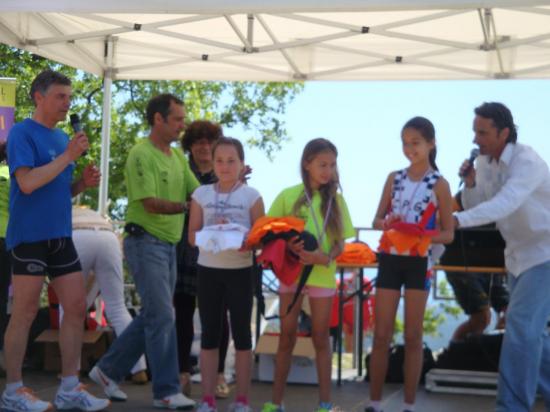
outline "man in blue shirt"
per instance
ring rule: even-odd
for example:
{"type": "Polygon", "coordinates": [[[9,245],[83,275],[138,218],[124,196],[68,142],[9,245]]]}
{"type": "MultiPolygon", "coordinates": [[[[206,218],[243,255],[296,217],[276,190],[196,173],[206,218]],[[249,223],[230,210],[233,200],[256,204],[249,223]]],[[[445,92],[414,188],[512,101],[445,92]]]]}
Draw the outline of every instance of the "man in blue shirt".
{"type": "Polygon", "coordinates": [[[71,103],[71,81],[59,72],[47,70],[38,75],[32,83],[30,94],[36,108],[32,118],[26,119],[12,128],[8,137],[8,161],[12,183],[10,190],[10,214],[6,237],[6,244],[9,251],[12,265],[13,304],[11,318],[5,336],[4,350],[6,359],[7,381],[6,388],[2,395],[2,409],[13,411],[48,411],[53,409],[52,403],[39,400],[30,389],[23,386],[21,370],[30,327],[38,309],[40,294],[47,274],[64,310],[64,317],[60,331],[60,345],[62,361],[62,381],[54,402],[58,410],[74,408],[86,411],[99,411],[110,405],[108,400],[96,398],[87,392],[79,382],[77,374],[82,343],[83,325],[86,308],[85,288],[79,259],[71,238],[71,197],[99,183],[100,174],[92,164],[86,167],[80,180],[72,182],[74,163],[88,149],[88,137],[80,131],[72,139],[54,126],[65,119],[71,103]]]}

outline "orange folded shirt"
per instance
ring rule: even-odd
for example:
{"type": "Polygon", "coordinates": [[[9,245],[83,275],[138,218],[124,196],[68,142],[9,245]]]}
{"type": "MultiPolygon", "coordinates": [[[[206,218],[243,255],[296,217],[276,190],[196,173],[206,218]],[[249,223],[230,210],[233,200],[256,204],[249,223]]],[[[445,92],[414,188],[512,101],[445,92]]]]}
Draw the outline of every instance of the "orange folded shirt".
{"type": "Polygon", "coordinates": [[[346,243],[344,246],[344,250],[336,259],[337,264],[352,264],[361,265],[368,264],[376,262],[376,254],[372,250],[366,243],[360,242],[354,242],[350,243],[346,243]]]}
{"type": "Polygon", "coordinates": [[[392,246],[396,250],[398,254],[403,254],[409,251],[411,256],[426,256],[431,242],[431,236],[420,236],[404,233],[394,229],[389,229],[383,233],[380,242],[379,250],[390,254],[392,246]]]}
{"type": "Polygon", "coordinates": [[[276,217],[264,216],[258,219],[257,219],[250,231],[246,240],[246,246],[252,248],[261,246],[261,241],[264,236],[270,232],[274,234],[287,232],[294,230],[300,233],[304,231],[305,223],[302,219],[290,216],[284,217],[276,217]]]}

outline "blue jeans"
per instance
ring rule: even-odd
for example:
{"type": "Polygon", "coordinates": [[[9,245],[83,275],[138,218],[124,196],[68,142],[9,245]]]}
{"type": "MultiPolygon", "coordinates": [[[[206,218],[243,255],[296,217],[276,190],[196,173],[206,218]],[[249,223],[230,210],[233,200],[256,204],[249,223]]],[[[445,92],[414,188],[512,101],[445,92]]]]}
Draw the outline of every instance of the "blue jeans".
{"type": "Polygon", "coordinates": [[[124,241],[124,250],[127,262],[141,300],[141,311],[114,342],[108,351],[98,363],[99,368],[109,377],[117,382],[122,381],[143,353],[147,355],[152,375],[153,391],[154,399],[159,399],[181,392],[179,380],[174,308],[172,303],[177,273],[175,246],[146,233],[143,235],[126,237],[124,241]]]}
{"type": "Polygon", "coordinates": [[[506,330],[503,341],[499,365],[499,376],[496,412],[529,412],[534,405],[537,388],[544,399],[547,410],[550,410],[550,338],[546,327],[550,316],[550,260],[522,272],[519,277],[509,276],[510,300],[506,315],[506,330]]]}

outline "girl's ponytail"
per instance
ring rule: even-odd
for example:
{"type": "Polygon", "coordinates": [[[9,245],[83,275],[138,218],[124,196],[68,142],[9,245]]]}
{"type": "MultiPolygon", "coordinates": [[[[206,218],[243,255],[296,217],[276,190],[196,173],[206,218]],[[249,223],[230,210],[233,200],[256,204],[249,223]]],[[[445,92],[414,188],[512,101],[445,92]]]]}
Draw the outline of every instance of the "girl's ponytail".
{"type": "Polygon", "coordinates": [[[433,150],[432,148],[429,154],[429,161],[432,168],[437,171],[439,170],[436,164],[436,160],[437,150],[435,146],[434,146],[433,150]]]}

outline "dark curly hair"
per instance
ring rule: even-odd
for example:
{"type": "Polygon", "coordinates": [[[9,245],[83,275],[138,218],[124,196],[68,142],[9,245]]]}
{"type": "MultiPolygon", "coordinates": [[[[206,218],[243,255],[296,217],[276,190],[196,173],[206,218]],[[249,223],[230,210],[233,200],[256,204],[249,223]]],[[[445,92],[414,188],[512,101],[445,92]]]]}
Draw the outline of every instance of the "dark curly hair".
{"type": "Polygon", "coordinates": [[[181,144],[184,152],[190,153],[191,146],[200,139],[206,138],[208,141],[213,142],[223,136],[223,131],[221,125],[205,120],[196,120],[187,126],[181,140],[181,144]]]}

